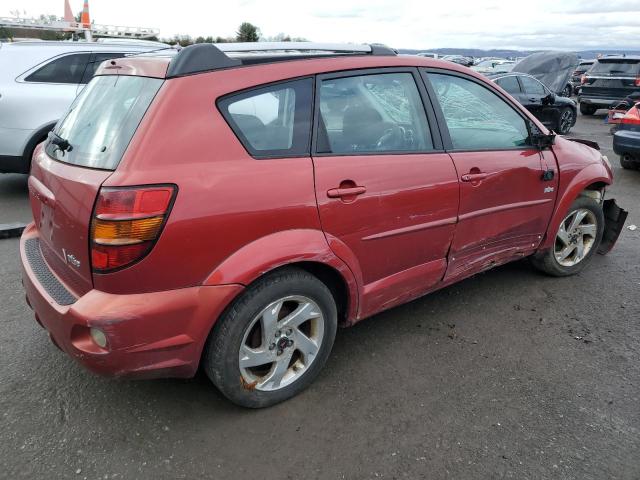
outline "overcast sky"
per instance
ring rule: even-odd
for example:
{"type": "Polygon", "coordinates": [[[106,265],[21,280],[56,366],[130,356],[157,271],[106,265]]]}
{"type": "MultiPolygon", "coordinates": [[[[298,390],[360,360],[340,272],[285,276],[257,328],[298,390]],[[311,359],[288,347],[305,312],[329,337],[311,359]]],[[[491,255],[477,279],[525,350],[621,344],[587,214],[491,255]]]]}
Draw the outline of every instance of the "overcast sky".
{"type": "MultiPolygon", "coordinates": [[[[258,26],[265,37],[282,33],[319,42],[384,43],[394,47],[423,49],[443,47],[583,50],[593,48],[640,49],[640,0],[536,0],[532,2],[513,0],[462,0],[440,1],[418,0],[325,0],[309,2],[298,0],[168,0],[90,0],[91,17],[96,23],[160,28],[161,38],[183,33],[194,36],[233,36],[240,22],[248,21],[258,26]]],[[[12,9],[26,10],[27,15],[52,14],[63,16],[64,0],[1,0],[0,16],[7,16],[12,9]]],[[[82,0],[70,0],[74,13],[82,9],[82,0]]]]}

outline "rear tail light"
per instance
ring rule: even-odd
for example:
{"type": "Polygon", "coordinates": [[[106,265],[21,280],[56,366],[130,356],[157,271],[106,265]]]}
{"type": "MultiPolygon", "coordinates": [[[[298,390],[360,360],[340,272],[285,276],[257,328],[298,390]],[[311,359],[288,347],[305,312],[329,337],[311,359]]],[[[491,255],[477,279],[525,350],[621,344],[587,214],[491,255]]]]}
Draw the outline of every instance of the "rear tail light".
{"type": "Polygon", "coordinates": [[[640,87],[640,76],[637,76],[634,82],[634,84],[636,87],[640,87]]]}
{"type": "Polygon", "coordinates": [[[587,83],[587,79],[586,75],[582,75],[581,78],[581,85],[583,85],[587,83]]]}
{"type": "Polygon", "coordinates": [[[640,112],[637,105],[627,111],[623,118],[622,118],[620,123],[630,125],[640,125],[640,112]]]}
{"type": "Polygon", "coordinates": [[[142,259],[150,251],[161,232],[176,194],[176,187],[171,185],[116,188],[101,188],[94,210],[91,226],[91,260],[93,272],[104,273],[126,267],[142,259]]]}

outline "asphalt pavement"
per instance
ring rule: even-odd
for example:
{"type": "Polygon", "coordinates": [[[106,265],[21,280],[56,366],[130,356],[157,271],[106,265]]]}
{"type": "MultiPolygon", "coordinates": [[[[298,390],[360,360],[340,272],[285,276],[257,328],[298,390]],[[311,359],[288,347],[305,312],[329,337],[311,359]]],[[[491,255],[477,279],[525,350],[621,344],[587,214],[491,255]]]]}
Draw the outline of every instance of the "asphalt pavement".
{"type": "MultiPolygon", "coordinates": [[[[608,256],[596,256],[590,267],[575,277],[557,279],[540,275],[524,261],[506,265],[339,331],[332,356],[318,380],[302,395],[267,410],[251,411],[232,406],[201,374],[190,380],[124,381],[93,376],[53,346],[25,303],[21,285],[17,239],[0,240],[0,478],[143,479],[442,479],[640,479],[640,231],[625,228],[616,247],[608,256]]],[[[630,211],[627,225],[640,223],[640,171],[623,171],[611,149],[611,138],[601,116],[580,118],[571,135],[598,141],[615,166],[615,186],[607,193],[630,211]]],[[[0,223],[30,220],[25,176],[0,174],[0,223]]]]}

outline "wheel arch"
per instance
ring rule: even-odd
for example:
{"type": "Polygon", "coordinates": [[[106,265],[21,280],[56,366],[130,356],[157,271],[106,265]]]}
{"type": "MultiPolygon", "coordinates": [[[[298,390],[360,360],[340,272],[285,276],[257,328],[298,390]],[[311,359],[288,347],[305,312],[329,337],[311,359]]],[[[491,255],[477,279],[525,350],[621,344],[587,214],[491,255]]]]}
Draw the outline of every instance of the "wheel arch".
{"type": "Polygon", "coordinates": [[[274,233],[258,239],[246,245],[228,257],[215,268],[204,281],[203,285],[240,284],[248,287],[263,276],[287,267],[298,267],[314,275],[328,287],[336,299],[341,323],[346,325],[351,324],[357,315],[359,302],[359,290],[356,278],[350,267],[333,253],[322,231],[309,229],[299,229],[274,233]]]}
{"type": "Polygon", "coordinates": [[[25,145],[22,156],[24,161],[25,169],[22,173],[29,173],[32,158],[31,157],[36,146],[47,138],[48,132],[52,130],[56,125],[57,121],[52,121],[42,126],[35,131],[25,145]]]}
{"type": "Polygon", "coordinates": [[[561,194],[555,209],[543,240],[538,250],[545,250],[552,247],[555,237],[554,233],[549,232],[556,232],[560,224],[570,207],[577,198],[581,196],[585,196],[593,198],[600,201],[603,197],[595,192],[602,192],[604,188],[611,184],[611,179],[607,173],[604,165],[599,165],[594,163],[586,167],[575,176],[561,194]]]}

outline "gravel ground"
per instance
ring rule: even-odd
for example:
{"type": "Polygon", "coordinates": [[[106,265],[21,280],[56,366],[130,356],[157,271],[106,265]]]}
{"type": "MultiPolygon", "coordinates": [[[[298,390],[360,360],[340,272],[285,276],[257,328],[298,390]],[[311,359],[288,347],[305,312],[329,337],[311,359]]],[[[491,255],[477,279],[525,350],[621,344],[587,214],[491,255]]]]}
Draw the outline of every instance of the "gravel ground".
{"type": "MultiPolygon", "coordinates": [[[[296,479],[439,479],[640,479],[640,230],[625,229],[615,250],[606,257],[598,256],[581,275],[563,279],[548,278],[533,271],[526,262],[518,262],[487,272],[339,332],[333,354],[320,378],[305,393],[281,405],[262,411],[248,411],[232,406],[201,375],[191,380],[121,381],[99,378],[85,371],[52,345],[25,304],[20,281],[17,239],[0,240],[0,303],[2,307],[0,341],[0,478],[141,479],[145,478],[296,479]]],[[[623,171],[611,149],[611,138],[601,116],[580,117],[572,135],[597,140],[616,167],[616,184],[609,193],[630,212],[627,224],[640,224],[640,172],[623,171]]],[[[0,175],[0,223],[30,220],[25,176],[0,175]]]]}

